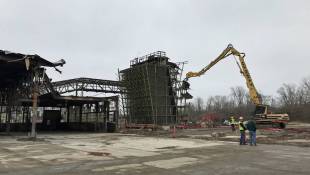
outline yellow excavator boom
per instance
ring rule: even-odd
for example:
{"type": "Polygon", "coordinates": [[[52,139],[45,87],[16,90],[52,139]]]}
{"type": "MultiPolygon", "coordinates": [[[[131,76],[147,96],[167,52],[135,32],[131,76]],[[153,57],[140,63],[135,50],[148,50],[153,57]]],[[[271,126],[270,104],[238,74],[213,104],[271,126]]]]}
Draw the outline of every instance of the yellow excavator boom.
{"type": "Polygon", "coordinates": [[[223,59],[231,55],[238,57],[239,61],[239,62],[236,60],[238,66],[240,70],[240,72],[243,76],[245,78],[247,87],[249,90],[249,94],[252,101],[255,105],[262,105],[262,101],[261,97],[257,91],[254,84],[250,74],[244,60],[245,54],[238,51],[230,44],[229,44],[227,48],[213,61],[208,65],[198,72],[188,72],[184,81],[188,81],[189,78],[201,76],[216,64],[223,59]]]}

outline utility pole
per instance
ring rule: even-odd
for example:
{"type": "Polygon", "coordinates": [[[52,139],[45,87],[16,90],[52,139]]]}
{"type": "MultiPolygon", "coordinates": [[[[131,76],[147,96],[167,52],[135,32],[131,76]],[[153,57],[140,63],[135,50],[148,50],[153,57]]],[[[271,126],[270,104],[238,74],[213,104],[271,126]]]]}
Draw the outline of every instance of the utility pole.
{"type": "Polygon", "coordinates": [[[38,73],[39,69],[37,68],[35,68],[34,71],[34,80],[32,90],[33,90],[32,94],[33,100],[32,108],[33,112],[32,119],[31,138],[36,138],[36,125],[37,119],[38,115],[37,117],[38,101],[38,91],[39,75],[39,71],[38,73]]]}

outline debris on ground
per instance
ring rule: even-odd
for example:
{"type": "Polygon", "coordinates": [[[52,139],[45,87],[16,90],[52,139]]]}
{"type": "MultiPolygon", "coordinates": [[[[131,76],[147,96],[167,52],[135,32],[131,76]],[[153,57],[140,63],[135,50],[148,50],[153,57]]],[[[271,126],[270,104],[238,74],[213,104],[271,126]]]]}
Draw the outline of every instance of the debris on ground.
{"type": "MultiPolygon", "coordinates": [[[[172,134],[171,130],[167,131],[168,130],[156,130],[151,132],[147,130],[143,129],[135,130],[130,130],[122,131],[122,133],[128,133],[146,136],[159,137],[187,138],[199,139],[208,140],[213,140],[226,141],[239,142],[239,132],[237,131],[232,132],[230,127],[223,127],[219,126],[214,128],[206,128],[176,129],[175,133],[172,134]]],[[[263,127],[257,130],[257,139],[258,143],[268,144],[272,144],[291,145],[305,147],[310,147],[310,125],[291,123],[293,124],[289,124],[287,128],[283,129],[268,127],[263,127]]],[[[248,131],[247,133],[247,138],[249,138],[248,131]]]]}
{"type": "Polygon", "coordinates": [[[98,156],[110,156],[111,154],[112,153],[102,152],[88,152],[89,155],[98,156]]]}

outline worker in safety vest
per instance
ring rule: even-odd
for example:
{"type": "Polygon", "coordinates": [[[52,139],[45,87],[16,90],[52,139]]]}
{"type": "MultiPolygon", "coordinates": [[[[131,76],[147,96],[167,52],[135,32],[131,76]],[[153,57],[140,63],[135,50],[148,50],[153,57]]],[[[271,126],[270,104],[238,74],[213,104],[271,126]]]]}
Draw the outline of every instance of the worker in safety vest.
{"type": "Polygon", "coordinates": [[[231,116],[230,119],[230,125],[233,132],[235,131],[235,124],[236,124],[234,116],[231,116]]]}
{"type": "Polygon", "coordinates": [[[246,145],[246,139],[245,132],[246,128],[244,124],[242,123],[244,122],[243,117],[240,117],[239,119],[239,123],[240,137],[240,145],[246,145]]]}

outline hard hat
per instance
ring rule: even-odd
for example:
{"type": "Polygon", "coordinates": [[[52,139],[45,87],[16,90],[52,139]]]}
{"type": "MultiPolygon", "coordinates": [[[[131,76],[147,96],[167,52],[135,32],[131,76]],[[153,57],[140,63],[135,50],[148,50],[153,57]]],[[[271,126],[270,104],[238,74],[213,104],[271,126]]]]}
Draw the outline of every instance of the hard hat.
{"type": "Polygon", "coordinates": [[[239,120],[243,120],[243,117],[239,117],[239,120]]]}

